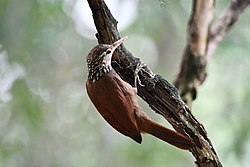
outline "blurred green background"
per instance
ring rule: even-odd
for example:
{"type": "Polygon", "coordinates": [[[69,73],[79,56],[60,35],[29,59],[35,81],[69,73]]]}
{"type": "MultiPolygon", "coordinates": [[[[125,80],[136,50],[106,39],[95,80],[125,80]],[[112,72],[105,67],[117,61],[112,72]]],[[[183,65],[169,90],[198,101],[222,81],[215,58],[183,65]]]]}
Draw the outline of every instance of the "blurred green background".
{"type": "MultiPolygon", "coordinates": [[[[0,163],[0,167],[126,167],[158,167],[165,166],[178,167],[194,166],[194,160],[190,153],[175,148],[148,135],[143,136],[143,143],[139,145],[115,131],[100,117],[86,95],[85,84],[87,72],[85,58],[90,49],[97,44],[91,13],[86,0],[0,0],[0,7],[0,163]]],[[[205,127],[224,166],[233,167],[248,166],[250,159],[250,110],[250,30],[250,11],[246,10],[232,30],[221,44],[209,63],[207,79],[200,89],[197,99],[194,103],[193,112],[196,117],[205,127]]],[[[118,26],[122,36],[128,35],[129,39],[125,42],[125,46],[136,56],[149,65],[155,73],[160,74],[168,80],[173,82],[178,72],[182,54],[186,39],[186,27],[191,8],[191,1],[182,0],[178,1],[167,1],[166,8],[160,6],[160,1],[140,0],[109,0],[107,3],[115,17],[119,22],[118,26]]],[[[165,120],[150,110],[145,102],[140,99],[140,103],[146,112],[157,121],[168,126],[165,120]]],[[[227,5],[228,0],[219,0],[216,5],[216,18],[227,5]]]]}

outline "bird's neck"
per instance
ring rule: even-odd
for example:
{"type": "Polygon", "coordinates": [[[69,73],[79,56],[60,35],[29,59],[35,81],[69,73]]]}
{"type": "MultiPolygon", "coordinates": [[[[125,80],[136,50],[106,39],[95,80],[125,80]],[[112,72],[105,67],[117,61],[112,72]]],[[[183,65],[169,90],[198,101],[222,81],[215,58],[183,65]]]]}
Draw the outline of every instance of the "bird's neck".
{"type": "Polygon", "coordinates": [[[112,69],[113,71],[112,65],[111,67],[111,63],[102,62],[102,63],[95,64],[89,65],[88,66],[89,73],[88,74],[88,79],[92,81],[93,82],[97,81],[101,78],[106,74],[110,72],[112,69]]]}

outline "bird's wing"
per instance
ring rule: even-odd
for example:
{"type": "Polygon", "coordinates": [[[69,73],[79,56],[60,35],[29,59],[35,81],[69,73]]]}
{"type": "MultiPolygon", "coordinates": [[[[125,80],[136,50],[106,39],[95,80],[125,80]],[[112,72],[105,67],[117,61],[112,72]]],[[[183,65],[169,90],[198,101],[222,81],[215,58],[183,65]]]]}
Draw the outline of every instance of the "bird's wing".
{"type": "Polygon", "coordinates": [[[91,100],[99,112],[110,125],[118,131],[123,134],[130,137],[136,141],[136,142],[141,143],[141,135],[136,122],[133,103],[133,95],[131,92],[132,87],[127,83],[120,78],[116,73],[112,73],[111,72],[112,76],[106,75],[99,80],[94,83],[87,81],[86,86],[88,94],[91,100]]]}

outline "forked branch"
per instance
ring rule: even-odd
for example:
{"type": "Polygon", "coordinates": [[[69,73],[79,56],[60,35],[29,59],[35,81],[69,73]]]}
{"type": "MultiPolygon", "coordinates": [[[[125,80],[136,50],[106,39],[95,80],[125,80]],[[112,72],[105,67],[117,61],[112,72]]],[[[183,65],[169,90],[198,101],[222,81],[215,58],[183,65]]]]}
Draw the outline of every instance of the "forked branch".
{"type": "Polygon", "coordinates": [[[190,17],[187,34],[187,43],[183,55],[182,62],[178,76],[175,82],[175,86],[179,89],[182,98],[188,105],[190,107],[192,106],[192,102],[196,99],[197,93],[200,86],[206,78],[207,74],[206,70],[208,58],[212,56],[213,53],[230,29],[235,23],[240,15],[244,10],[250,4],[250,0],[232,0],[228,6],[221,15],[216,21],[212,22],[215,0],[193,0],[193,4],[192,13],[190,17]]]}

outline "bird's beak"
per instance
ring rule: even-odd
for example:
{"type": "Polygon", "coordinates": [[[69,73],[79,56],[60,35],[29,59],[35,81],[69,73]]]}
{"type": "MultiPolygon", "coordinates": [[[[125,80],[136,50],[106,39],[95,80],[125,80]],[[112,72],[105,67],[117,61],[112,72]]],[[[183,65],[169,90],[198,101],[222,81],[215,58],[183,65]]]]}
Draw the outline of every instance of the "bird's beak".
{"type": "Polygon", "coordinates": [[[112,44],[112,51],[113,51],[125,41],[128,37],[129,36],[126,36],[118,40],[112,44]]]}

